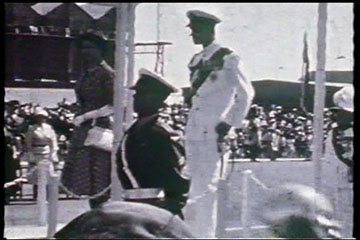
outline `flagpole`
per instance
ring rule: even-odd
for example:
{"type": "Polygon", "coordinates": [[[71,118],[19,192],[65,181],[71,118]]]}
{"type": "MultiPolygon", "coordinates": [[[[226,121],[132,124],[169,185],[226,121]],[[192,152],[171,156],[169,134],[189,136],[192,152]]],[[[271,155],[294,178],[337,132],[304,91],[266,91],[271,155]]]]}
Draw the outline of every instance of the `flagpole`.
{"type": "Polygon", "coordinates": [[[114,140],[113,149],[111,157],[111,201],[117,201],[121,200],[121,185],[119,179],[117,175],[116,162],[116,152],[118,148],[120,142],[124,133],[124,98],[125,93],[124,88],[124,84],[126,81],[125,69],[126,63],[126,37],[127,25],[128,7],[128,3],[117,3],[116,8],[116,28],[115,51],[115,70],[114,93],[114,124],[113,128],[114,136],[114,140]]]}
{"type": "Polygon", "coordinates": [[[323,129],[323,111],[325,104],[325,82],[326,76],[325,72],[326,52],[326,33],[327,11],[327,3],[319,3],[318,8],[318,24],[317,47],[317,64],[315,80],[315,87],[314,110],[314,117],[313,126],[314,132],[313,147],[312,160],[314,164],[315,176],[315,186],[317,191],[321,190],[321,164],[323,160],[323,142],[324,138],[323,129]]]}
{"type": "Polygon", "coordinates": [[[306,105],[307,105],[309,77],[309,68],[310,62],[309,64],[308,50],[307,37],[307,33],[305,30],[304,37],[304,41],[303,60],[303,67],[302,71],[303,77],[303,81],[301,85],[301,89],[300,108],[305,114],[307,111],[306,105]]]}
{"type": "MultiPolygon", "coordinates": [[[[135,40],[135,9],[137,5],[137,3],[130,3],[128,7],[129,7],[128,20],[128,40],[127,38],[128,46],[128,56],[127,77],[127,86],[129,86],[133,85],[134,77],[134,62],[135,40]]],[[[126,107],[125,124],[126,126],[132,122],[133,118],[132,96],[132,92],[127,89],[126,90],[126,107]]]]}

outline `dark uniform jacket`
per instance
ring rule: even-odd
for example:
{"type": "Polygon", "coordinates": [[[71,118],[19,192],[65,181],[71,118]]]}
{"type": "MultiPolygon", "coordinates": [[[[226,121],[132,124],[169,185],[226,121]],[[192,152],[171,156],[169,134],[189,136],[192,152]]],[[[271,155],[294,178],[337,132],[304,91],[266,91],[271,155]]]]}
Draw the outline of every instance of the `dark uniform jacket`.
{"type": "Polygon", "coordinates": [[[164,190],[165,194],[165,200],[153,204],[166,209],[176,214],[180,213],[181,208],[185,206],[190,185],[190,180],[182,172],[185,166],[185,152],[179,136],[175,131],[161,121],[158,114],[138,120],[125,133],[121,144],[117,152],[117,170],[119,178],[124,189],[145,188],[160,188],[164,190]],[[132,176],[135,180],[135,185],[132,176]]]}

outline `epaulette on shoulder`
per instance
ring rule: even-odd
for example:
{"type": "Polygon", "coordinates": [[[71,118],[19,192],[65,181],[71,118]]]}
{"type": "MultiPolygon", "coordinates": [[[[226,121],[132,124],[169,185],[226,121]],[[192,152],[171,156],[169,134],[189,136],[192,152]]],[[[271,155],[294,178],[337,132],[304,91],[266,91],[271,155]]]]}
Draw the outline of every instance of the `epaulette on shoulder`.
{"type": "Polygon", "coordinates": [[[169,134],[170,138],[174,140],[175,141],[177,141],[182,138],[182,134],[178,131],[174,129],[166,123],[164,119],[159,117],[157,120],[156,125],[168,134],[169,134]]]}
{"type": "Polygon", "coordinates": [[[171,134],[173,132],[175,132],[175,130],[167,124],[164,118],[160,117],[157,120],[156,125],[162,128],[171,134]]]}
{"type": "Polygon", "coordinates": [[[142,127],[155,121],[157,121],[155,120],[159,117],[156,115],[151,115],[153,116],[146,117],[139,120],[137,121],[139,121],[138,124],[139,127],[142,127]]]}
{"type": "Polygon", "coordinates": [[[169,117],[170,115],[166,113],[162,112],[158,113],[159,118],[164,119],[169,117]]]}
{"type": "Polygon", "coordinates": [[[234,52],[231,49],[223,47],[220,48],[214,53],[210,59],[212,61],[220,59],[224,59],[224,57],[228,56],[234,52]]]}
{"type": "Polygon", "coordinates": [[[218,50],[221,52],[222,52],[227,55],[228,54],[230,54],[234,52],[234,50],[230,48],[226,47],[222,47],[218,50]]]}

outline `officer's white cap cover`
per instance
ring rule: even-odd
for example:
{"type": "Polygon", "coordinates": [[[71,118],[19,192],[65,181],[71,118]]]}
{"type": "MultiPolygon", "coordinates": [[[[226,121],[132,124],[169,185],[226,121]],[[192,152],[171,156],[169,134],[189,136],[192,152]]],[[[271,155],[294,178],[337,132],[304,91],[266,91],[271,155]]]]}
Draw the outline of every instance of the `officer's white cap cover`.
{"type": "Polygon", "coordinates": [[[206,22],[214,24],[214,25],[221,22],[221,20],[217,17],[215,15],[198,10],[191,10],[187,12],[187,16],[190,20],[190,23],[186,26],[190,26],[198,21],[206,22]]]}
{"type": "Polygon", "coordinates": [[[347,111],[352,112],[354,111],[354,88],[353,86],[349,86],[341,89],[334,94],[333,99],[334,104],[339,108],[343,109],[347,111]]]}
{"type": "Polygon", "coordinates": [[[144,68],[141,68],[139,71],[139,81],[133,86],[129,88],[135,90],[139,88],[140,86],[140,85],[144,84],[144,81],[141,81],[142,77],[146,77],[150,79],[154,80],[154,81],[150,83],[149,79],[148,87],[151,87],[151,84],[155,84],[158,86],[160,86],[169,90],[169,92],[177,92],[178,90],[178,89],[169,83],[161,76],[156,73],[151,71],[144,68]]]}

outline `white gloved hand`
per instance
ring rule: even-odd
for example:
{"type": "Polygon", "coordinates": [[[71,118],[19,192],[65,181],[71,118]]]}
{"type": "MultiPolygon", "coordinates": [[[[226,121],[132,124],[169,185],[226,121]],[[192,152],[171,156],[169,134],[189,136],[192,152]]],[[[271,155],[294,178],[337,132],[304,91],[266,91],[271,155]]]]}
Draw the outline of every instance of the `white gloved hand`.
{"type": "Polygon", "coordinates": [[[57,151],[54,151],[51,155],[51,159],[53,163],[57,164],[59,161],[57,151]]]}
{"type": "Polygon", "coordinates": [[[75,117],[73,123],[76,127],[79,127],[85,120],[84,116],[82,115],[75,117]]]}

